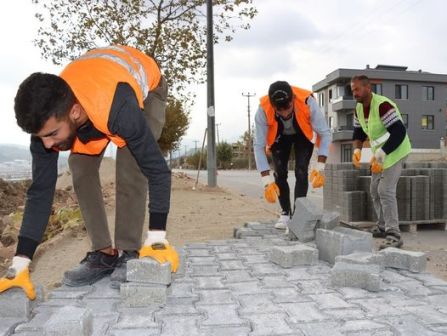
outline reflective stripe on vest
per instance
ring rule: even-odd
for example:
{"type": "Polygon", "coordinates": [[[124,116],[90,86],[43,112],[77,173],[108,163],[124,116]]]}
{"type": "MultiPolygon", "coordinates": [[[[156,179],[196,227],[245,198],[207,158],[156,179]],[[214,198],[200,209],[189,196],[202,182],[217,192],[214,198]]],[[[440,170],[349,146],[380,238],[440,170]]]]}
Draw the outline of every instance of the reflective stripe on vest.
{"type": "Polygon", "coordinates": [[[101,58],[105,59],[110,60],[124,67],[133,77],[139,85],[142,91],[143,101],[147,97],[149,90],[147,79],[147,75],[145,70],[143,66],[138,59],[131,55],[128,51],[121,47],[116,45],[107,47],[99,48],[94,49],[95,53],[87,53],[79,57],[80,60],[88,59],[101,58]],[[100,53],[96,51],[103,51],[112,50],[122,53],[125,53],[132,61],[134,63],[135,67],[124,59],[115,55],[106,52],[100,53]],[[138,71],[134,68],[137,67],[138,71]]]}
{"type": "Polygon", "coordinates": [[[389,139],[391,133],[387,132],[378,138],[374,140],[370,140],[370,144],[371,146],[376,147],[384,143],[389,139]]]}

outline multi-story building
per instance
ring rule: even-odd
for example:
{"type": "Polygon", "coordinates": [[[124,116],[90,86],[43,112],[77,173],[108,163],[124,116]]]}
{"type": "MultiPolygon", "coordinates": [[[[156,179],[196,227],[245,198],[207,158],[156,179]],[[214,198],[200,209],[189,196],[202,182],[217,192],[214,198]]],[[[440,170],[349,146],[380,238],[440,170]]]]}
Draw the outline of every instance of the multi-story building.
{"type": "Polygon", "coordinates": [[[353,119],[356,102],[353,98],[349,80],[356,75],[365,75],[369,77],[372,84],[373,91],[392,99],[398,106],[409,135],[414,151],[419,152],[440,149],[440,144],[446,133],[447,75],[430,73],[421,70],[415,71],[410,71],[404,66],[378,65],[374,68],[370,68],[368,64],[365,69],[338,69],[327,75],[325,79],[313,85],[312,89],[317,94],[320,107],[324,113],[332,131],[333,141],[329,162],[351,162],[352,150],[353,119]]]}

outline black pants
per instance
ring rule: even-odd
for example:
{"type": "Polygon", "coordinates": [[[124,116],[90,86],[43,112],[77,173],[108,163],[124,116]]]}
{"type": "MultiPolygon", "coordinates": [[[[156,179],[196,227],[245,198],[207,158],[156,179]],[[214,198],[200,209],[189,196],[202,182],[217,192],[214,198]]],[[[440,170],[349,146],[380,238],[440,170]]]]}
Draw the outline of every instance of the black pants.
{"type": "Polygon", "coordinates": [[[294,192],[294,200],[300,197],[306,197],[308,189],[308,167],[313,151],[314,145],[303,135],[300,134],[296,135],[281,135],[271,148],[274,170],[275,181],[279,188],[280,192],[279,201],[283,212],[291,213],[290,196],[290,189],[287,181],[288,173],[288,163],[292,145],[294,146],[295,162],[295,172],[296,182],[294,192]]]}

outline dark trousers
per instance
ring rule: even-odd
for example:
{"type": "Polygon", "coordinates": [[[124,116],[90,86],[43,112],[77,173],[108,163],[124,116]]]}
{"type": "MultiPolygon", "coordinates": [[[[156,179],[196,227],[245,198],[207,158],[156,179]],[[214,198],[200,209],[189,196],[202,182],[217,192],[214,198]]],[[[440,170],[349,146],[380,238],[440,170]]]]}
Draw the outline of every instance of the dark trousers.
{"type": "Polygon", "coordinates": [[[308,167],[313,151],[314,146],[304,135],[299,134],[295,135],[281,135],[273,145],[271,148],[274,171],[275,182],[278,186],[280,191],[279,201],[283,212],[291,213],[290,196],[290,189],[287,181],[288,173],[288,163],[292,146],[294,147],[295,161],[295,174],[296,182],[294,192],[294,200],[300,197],[306,197],[308,189],[308,167]]]}

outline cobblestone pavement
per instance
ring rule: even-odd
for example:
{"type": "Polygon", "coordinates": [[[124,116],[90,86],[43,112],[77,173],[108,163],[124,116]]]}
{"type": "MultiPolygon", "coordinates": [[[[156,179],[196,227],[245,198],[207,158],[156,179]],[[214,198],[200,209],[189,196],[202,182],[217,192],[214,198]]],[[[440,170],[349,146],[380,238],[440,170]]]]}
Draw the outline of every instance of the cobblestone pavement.
{"type": "MultiPolygon", "coordinates": [[[[18,303],[10,299],[9,306],[1,305],[0,335],[113,335],[117,336],[162,335],[211,335],[215,336],[308,335],[390,336],[395,335],[415,336],[428,335],[447,335],[447,282],[437,279],[426,273],[414,273],[387,268],[381,273],[382,279],[381,290],[375,293],[355,288],[335,288],[330,285],[331,265],[320,260],[317,265],[283,268],[269,261],[269,253],[274,246],[294,245],[302,243],[288,241],[283,233],[273,228],[272,224],[253,224],[248,225],[258,236],[203,243],[188,244],[183,250],[186,260],[184,275],[175,277],[167,293],[167,303],[162,307],[132,308],[124,307],[118,290],[110,288],[110,279],[106,278],[91,286],[72,288],[63,286],[49,293],[48,300],[35,303],[28,322],[23,323],[23,318],[6,317],[5,312],[18,303]]],[[[10,296],[22,294],[13,292],[10,296]]]]}

